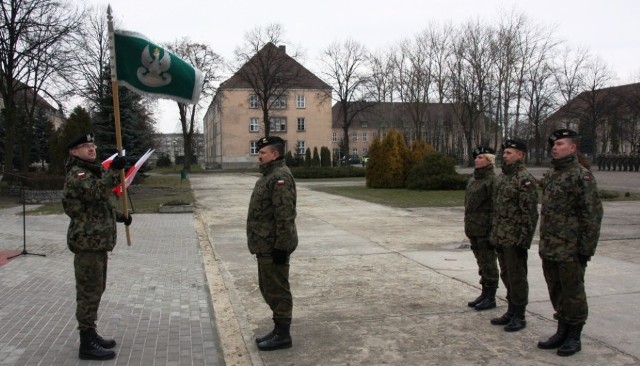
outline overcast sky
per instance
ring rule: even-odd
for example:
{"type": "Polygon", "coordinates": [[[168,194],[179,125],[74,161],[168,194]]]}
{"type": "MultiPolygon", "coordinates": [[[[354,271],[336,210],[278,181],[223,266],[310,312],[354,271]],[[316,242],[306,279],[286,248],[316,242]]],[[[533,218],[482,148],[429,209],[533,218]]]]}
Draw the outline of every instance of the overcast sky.
{"type": "MultiPolygon", "coordinates": [[[[488,24],[497,22],[501,12],[509,13],[513,10],[527,15],[532,21],[548,27],[555,27],[556,38],[564,40],[570,45],[587,47],[593,55],[599,56],[617,75],[619,84],[640,81],[640,0],[610,0],[606,1],[578,0],[395,0],[382,2],[375,0],[324,0],[310,1],[290,0],[268,1],[245,0],[239,1],[185,0],[171,2],[153,0],[82,0],[84,4],[105,6],[109,3],[121,28],[141,33],[159,44],[185,37],[194,41],[205,43],[226,60],[232,60],[234,49],[243,43],[245,33],[256,27],[277,23],[282,25],[290,47],[305,51],[305,65],[318,58],[322,50],[333,42],[351,38],[362,43],[371,51],[395,44],[422,31],[432,22],[444,23],[450,21],[455,25],[477,17],[488,24]]],[[[167,133],[178,131],[178,114],[175,102],[161,101],[155,114],[158,131],[167,133]]]]}

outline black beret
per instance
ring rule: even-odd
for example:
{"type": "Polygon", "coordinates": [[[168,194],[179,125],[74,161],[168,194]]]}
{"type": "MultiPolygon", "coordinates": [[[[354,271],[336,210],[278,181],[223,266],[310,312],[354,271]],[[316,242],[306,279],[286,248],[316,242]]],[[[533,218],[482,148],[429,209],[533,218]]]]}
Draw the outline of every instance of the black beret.
{"type": "Polygon", "coordinates": [[[259,150],[266,146],[277,144],[283,144],[284,146],[284,140],[281,138],[277,136],[270,136],[268,137],[264,137],[258,140],[257,145],[258,150],[259,150]]]}
{"type": "Polygon", "coordinates": [[[84,143],[93,142],[95,142],[94,134],[91,132],[86,132],[76,136],[75,138],[71,140],[71,141],[66,148],[71,149],[75,147],[84,143]]]}
{"type": "Polygon", "coordinates": [[[514,148],[523,152],[527,152],[527,147],[525,143],[521,141],[512,139],[503,142],[502,147],[503,150],[507,148],[514,148]]]}
{"type": "Polygon", "coordinates": [[[559,139],[566,138],[576,138],[578,137],[578,133],[576,131],[568,129],[559,129],[555,131],[549,136],[549,137],[548,141],[549,145],[553,146],[555,141],[559,139]]]}
{"type": "Polygon", "coordinates": [[[480,146],[473,150],[473,158],[475,159],[478,155],[485,154],[495,154],[495,150],[489,147],[484,146],[480,146]]]}

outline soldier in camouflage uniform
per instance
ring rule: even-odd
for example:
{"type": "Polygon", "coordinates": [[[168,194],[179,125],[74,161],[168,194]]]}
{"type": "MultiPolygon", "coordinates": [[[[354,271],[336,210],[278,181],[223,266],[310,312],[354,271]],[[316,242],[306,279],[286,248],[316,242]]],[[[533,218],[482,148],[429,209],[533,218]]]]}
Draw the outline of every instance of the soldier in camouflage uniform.
{"type": "Polygon", "coordinates": [[[551,302],[555,311],[554,317],[558,320],[557,332],[547,340],[538,342],[538,347],[544,349],[558,349],[557,354],[563,356],[572,355],[581,350],[580,336],[588,314],[587,300],[584,285],[584,279],[587,263],[594,254],[598,242],[603,211],[595,179],[590,171],[578,163],[577,155],[578,134],[572,130],[562,129],[554,132],[549,139],[549,143],[552,147],[553,168],[543,189],[540,232],[539,252],[551,302]]]}
{"type": "Polygon", "coordinates": [[[278,137],[263,137],[257,142],[258,156],[262,177],[256,182],[249,205],[247,223],[248,250],[257,257],[260,292],[273,313],[274,329],[267,335],[254,339],[260,350],[272,350],[292,347],[290,328],[292,316],[292,298],[289,282],[289,256],[297,247],[298,239],[295,221],[296,215],[296,186],[292,175],[284,160],[284,141],[278,137]]]}
{"type": "Polygon", "coordinates": [[[495,295],[498,285],[499,277],[497,265],[497,257],[494,246],[489,240],[491,226],[493,202],[493,193],[495,177],[494,167],[495,163],[495,151],[488,147],[478,147],[473,152],[475,163],[475,168],[473,176],[467,186],[465,194],[465,233],[470,241],[472,250],[478,265],[482,291],[479,297],[467,304],[479,311],[496,307],[495,295]]]}
{"type": "Polygon", "coordinates": [[[110,200],[113,188],[119,184],[117,171],[125,167],[125,157],[117,157],[112,162],[110,170],[105,170],[99,163],[95,163],[96,153],[93,133],[85,133],[74,139],[68,146],[70,156],[65,164],[67,171],[62,202],[65,213],[71,218],[66,239],[68,247],[74,254],[74,266],[76,282],[77,302],[76,316],[80,333],[79,357],[83,359],[96,360],[106,360],[115,357],[115,352],[110,349],[116,346],[115,340],[102,338],[96,331],[97,313],[101,298],[106,286],[107,264],[107,252],[112,250],[116,243],[116,221],[130,225],[132,218],[116,211],[110,200]]]}
{"type": "Polygon", "coordinates": [[[494,211],[490,241],[496,246],[500,268],[500,276],[507,291],[508,309],[506,313],[500,317],[492,319],[491,323],[495,325],[505,325],[504,330],[511,332],[518,331],[526,327],[525,314],[529,289],[527,278],[527,265],[528,253],[538,219],[536,183],[534,178],[526,169],[524,165],[524,158],[527,148],[523,142],[516,140],[508,140],[503,143],[503,157],[502,174],[496,179],[494,193],[494,211]]]}

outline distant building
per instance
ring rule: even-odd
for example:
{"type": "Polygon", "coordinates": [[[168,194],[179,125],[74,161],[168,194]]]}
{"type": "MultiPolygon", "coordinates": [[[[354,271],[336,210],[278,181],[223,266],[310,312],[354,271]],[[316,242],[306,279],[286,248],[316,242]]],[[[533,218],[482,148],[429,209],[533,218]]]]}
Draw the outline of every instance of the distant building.
{"type": "MultiPolygon", "coordinates": [[[[184,148],[184,141],[182,133],[171,133],[169,134],[154,134],[155,151],[149,159],[148,161],[151,166],[155,166],[158,159],[163,155],[168,156],[173,164],[175,164],[177,160],[180,165],[185,155],[184,148]]],[[[192,139],[193,139],[192,144],[196,160],[191,162],[194,164],[204,165],[204,134],[200,133],[194,133],[192,139]]]]}
{"type": "MultiPolygon", "coordinates": [[[[447,155],[455,157],[462,161],[466,160],[467,150],[463,132],[460,126],[459,117],[461,113],[456,110],[458,104],[448,103],[421,103],[385,102],[373,104],[368,102],[353,102],[360,104],[370,104],[369,108],[356,106],[355,110],[364,109],[355,116],[349,128],[349,155],[361,157],[368,155],[369,147],[377,137],[383,137],[390,128],[401,132],[409,144],[416,138],[416,121],[420,121],[420,129],[419,138],[427,142],[437,151],[447,155]]],[[[339,156],[343,146],[344,135],[342,114],[337,103],[332,107],[332,153],[334,157],[339,156]]],[[[482,113],[478,118],[476,135],[473,140],[480,144],[494,145],[492,121],[482,113]]]]}
{"type": "Polygon", "coordinates": [[[577,130],[581,136],[580,149],[587,154],[610,153],[638,153],[640,149],[640,83],[630,84],[582,92],[559,109],[545,120],[545,129],[541,134],[546,137],[557,128],[571,128],[577,130]]]}
{"type": "MultiPolygon", "coordinates": [[[[258,166],[256,141],[265,135],[262,110],[259,106],[258,100],[250,84],[239,75],[240,71],[256,61],[256,55],[230,78],[221,84],[204,118],[205,150],[205,164],[207,168],[233,168],[258,166]]],[[[284,46],[278,47],[270,42],[258,52],[279,52],[298,76],[291,84],[284,96],[278,99],[276,104],[270,110],[270,135],[279,136],[285,140],[285,149],[295,154],[304,154],[307,148],[312,149],[331,146],[331,87],[286,54],[284,46]]]]}

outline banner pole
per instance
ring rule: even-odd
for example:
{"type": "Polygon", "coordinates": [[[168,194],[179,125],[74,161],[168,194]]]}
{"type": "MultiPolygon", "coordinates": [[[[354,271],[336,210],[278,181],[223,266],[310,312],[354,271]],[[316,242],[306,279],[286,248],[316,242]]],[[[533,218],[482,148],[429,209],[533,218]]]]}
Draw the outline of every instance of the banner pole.
{"type": "MultiPolygon", "coordinates": [[[[115,50],[114,31],[110,4],[107,9],[109,43],[110,55],[110,66],[111,80],[113,103],[115,126],[116,145],[118,156],[123,156],[122,151],[122,138],[120,118],[118,83],[116,73],[116,57],[115,50]]],[[[129,217],[127,201],[127,194],[124,169],[119,172],[122,190],[122,208],[125,218],[129,217]]],[[[125,225],[126,238],[128,246],[131,246],[131,241],[129,227],[125,225]]]]}

